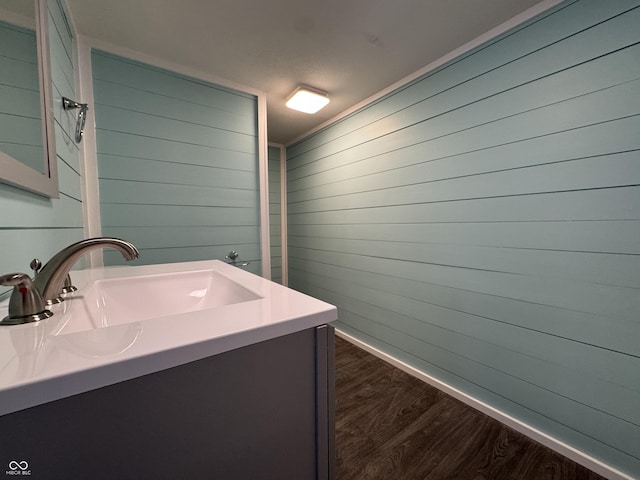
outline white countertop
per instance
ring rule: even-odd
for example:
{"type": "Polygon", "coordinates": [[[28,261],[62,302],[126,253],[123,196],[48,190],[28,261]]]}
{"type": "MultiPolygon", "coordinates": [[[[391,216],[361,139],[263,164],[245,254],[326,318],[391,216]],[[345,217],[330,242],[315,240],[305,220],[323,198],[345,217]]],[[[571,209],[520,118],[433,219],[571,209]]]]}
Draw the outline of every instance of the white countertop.
{"type": "MultiPolygon", "coordinates": [[[[249,345],[331,322],[337,318],[336,307],[216,260],[208,261],[129,267],[111,267],[71,272],[73,282],[80,290],[71,296],[80,296],[94,281],[202,270],[212,270],[255,294],[256,299],[232,304],[82,331],[67,327],[72,300],[50,308],[55,316],[36,323],[12,326],[0,326],[0,416],[9,413],[162,370],[249,345]]],[[[0,303],[0,319],[7,315],[8,300],[0,303]]]]}

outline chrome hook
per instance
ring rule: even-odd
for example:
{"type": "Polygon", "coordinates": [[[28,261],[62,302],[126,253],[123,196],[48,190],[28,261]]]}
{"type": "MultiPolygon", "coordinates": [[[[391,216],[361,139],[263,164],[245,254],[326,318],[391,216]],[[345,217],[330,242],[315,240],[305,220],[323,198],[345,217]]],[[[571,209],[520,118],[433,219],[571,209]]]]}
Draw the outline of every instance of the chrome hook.
{"type": "Polygon", "coordinates": [[[63,110],[80,109],[77,120],[75,134],[75,142],[80,143],[82,139],[84,133],[84,129],[86,121],[87,112],[89,108],[87,104],[79,103],[70,99],[66,97],[62,97],[63,110]]]}

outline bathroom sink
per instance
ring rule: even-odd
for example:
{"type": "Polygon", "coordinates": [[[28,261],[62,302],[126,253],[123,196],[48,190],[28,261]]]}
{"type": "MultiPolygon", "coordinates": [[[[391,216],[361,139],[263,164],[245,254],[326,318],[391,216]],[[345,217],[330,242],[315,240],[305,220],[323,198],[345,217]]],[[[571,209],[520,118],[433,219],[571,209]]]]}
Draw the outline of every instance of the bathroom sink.
{"type": "Polygon", "coordinates": [[[214,270],[202,270],[152,275],[143,275],[110,279],[95,280],[63,303],[64,319],[57,334],[72,333],[188,313],[203,310],[214,309],[228,305],[261,299],[262,297],[214,270]]]}
{"type": "MultiPolygon", "coordinates": [[[[338,318],[335,307],[219,260],[148,265],[102,267],[71,271],[71,280],[78,290],[65,296],[65,301],[50,307],[54,315],[43,321],[0,327],[0,415],[6,414],[138,377],[326,324],[338,318]]],[[[0,316],[8,315],[8,299],[0,302],[0,316]]]]}

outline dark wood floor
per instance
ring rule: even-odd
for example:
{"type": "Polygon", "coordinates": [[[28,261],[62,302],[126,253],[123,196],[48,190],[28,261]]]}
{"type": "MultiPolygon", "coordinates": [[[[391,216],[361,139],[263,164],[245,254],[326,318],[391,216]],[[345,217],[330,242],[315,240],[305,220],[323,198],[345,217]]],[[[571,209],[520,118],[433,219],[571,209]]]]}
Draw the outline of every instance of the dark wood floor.
{"type": "Polygon", "coordinates": [[[603,478],[455,399],[396,368],[340,338],[336,338],[336,422],[337,480],[410,480],[419,479],[442,480],[503,480],[598,480],[603,478]]]}

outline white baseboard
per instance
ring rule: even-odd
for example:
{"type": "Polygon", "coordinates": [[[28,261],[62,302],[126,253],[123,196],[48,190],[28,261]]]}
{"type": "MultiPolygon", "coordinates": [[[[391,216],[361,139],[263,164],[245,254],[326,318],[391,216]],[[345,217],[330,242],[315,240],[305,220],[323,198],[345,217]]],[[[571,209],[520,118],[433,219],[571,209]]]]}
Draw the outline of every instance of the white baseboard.
{"type": "Polygon", "coordinates": [[[578,450],[495,408],[399,360],[336,328],[335,333],[340,337],[394,366],[407,373],[444,392],[526,436],[600,475],[610,480],[634,480],[633,478],[598,460],[578,450]]]}

